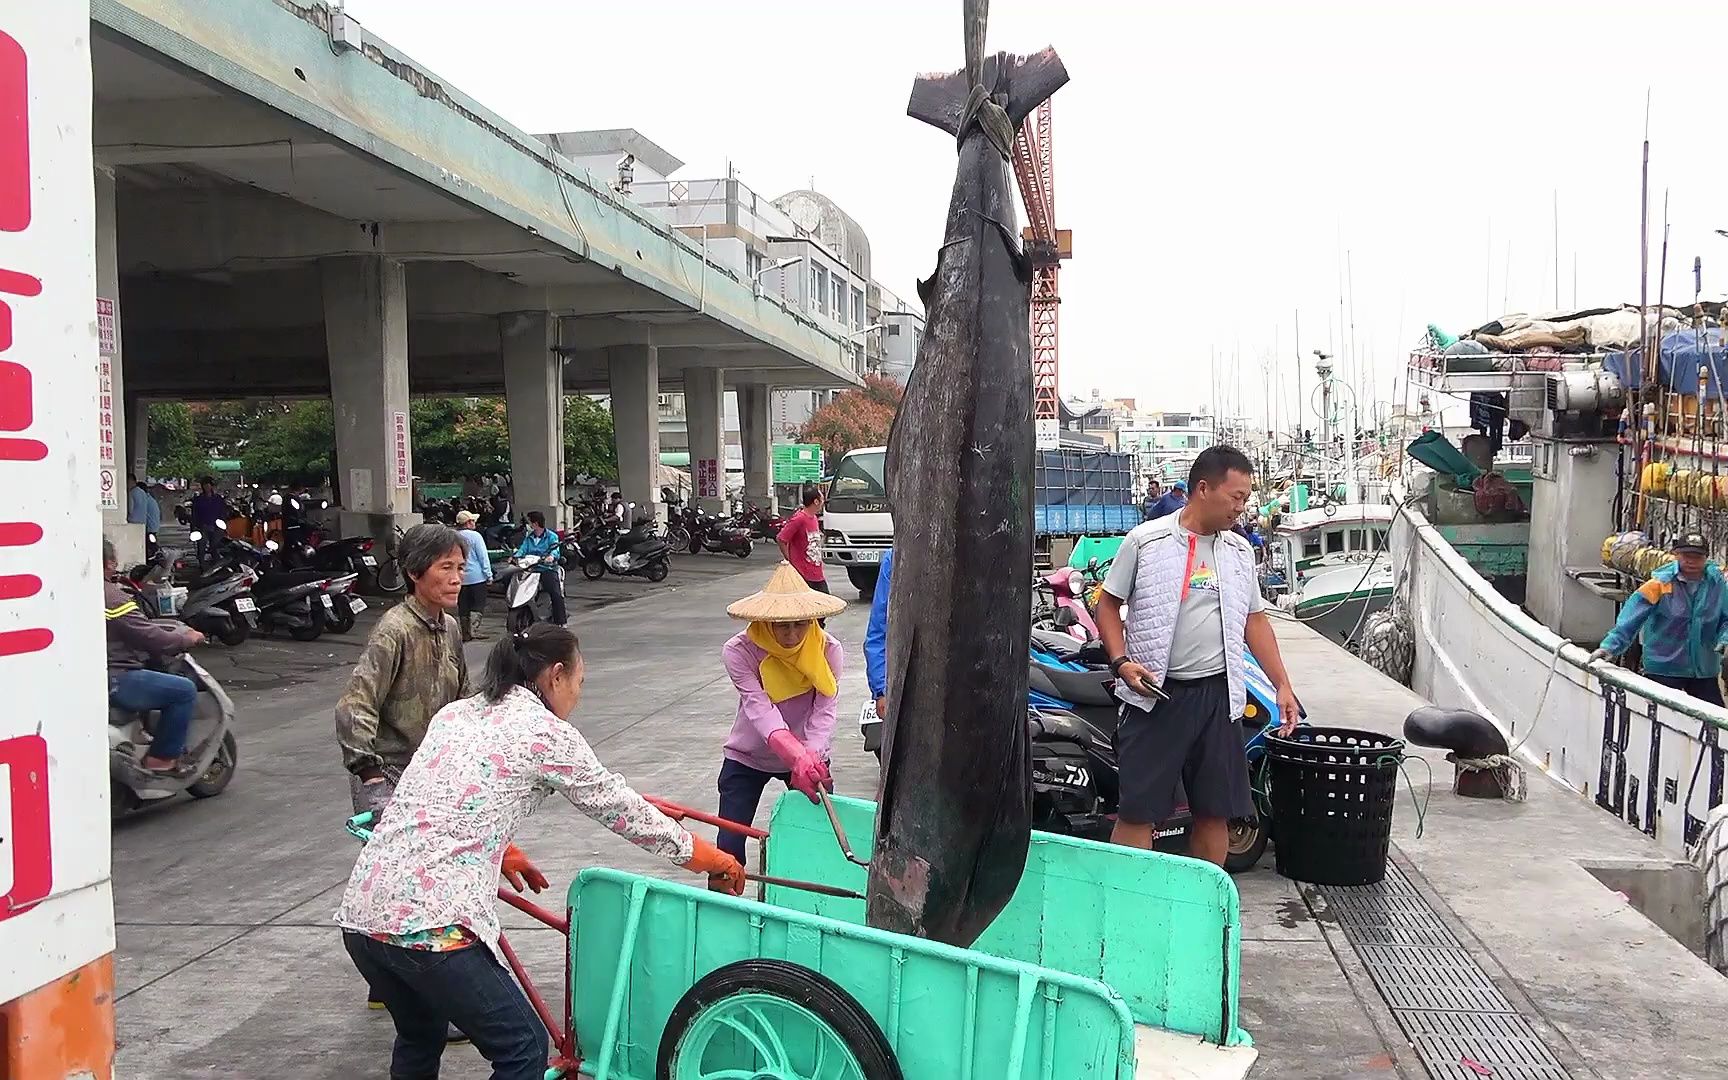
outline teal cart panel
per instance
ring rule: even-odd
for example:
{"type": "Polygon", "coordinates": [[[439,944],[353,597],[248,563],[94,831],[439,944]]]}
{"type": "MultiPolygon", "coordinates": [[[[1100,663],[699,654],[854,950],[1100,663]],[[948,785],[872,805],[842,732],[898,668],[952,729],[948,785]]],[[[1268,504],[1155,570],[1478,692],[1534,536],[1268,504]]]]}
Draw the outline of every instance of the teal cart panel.
{"type": "MultiPolygon", "coordinates": [[[[1211,863],[1035,831],[1021,883],[1009,904],[970,949],[1101,981],[1123,997],[1136,1023],[1194,1035],[1221,1045],[1251,1045],[1252,1039],[1238,1024],[1241,930],[1238,893],[1228,874],[1211,863]]],[[[775,803],[767,842],[765,874],[814,881],[865,892],[867,871],[844,860],[823,809],[790,791],[775,803]]],[[[765,896],[767,903],[863,925],[865,902],[769,886],[765,896]]],[[[836,796],[832,801],[856,854],[865,861],[873,844],[875,804],[836,796]]]]}
{"type": "Polygon", "coordinates": [[[1084,569],[1088,566],[1091,559],[1096,558],[1101,566],[1115,559],[1125,536],[1105,536],[1101,537],[1083,536],[1076,543],[1068,564],[1071,568],[1084,569]]]}
{"type": "Polygon", "coordinates": [[[1128,1008],[1119,996],[1096,980],[766,904],[603,868],[584,869],[571,888],[571,1002],[583,1074],[605,1080],[653,1080],[660,1040],[675,1004],[696,981],[720,966],[754,957],[787,960],[821,973],[853,996],[883,1030],[908,1080],[1133,1080],[1135,1031],[1128,1008]]]}

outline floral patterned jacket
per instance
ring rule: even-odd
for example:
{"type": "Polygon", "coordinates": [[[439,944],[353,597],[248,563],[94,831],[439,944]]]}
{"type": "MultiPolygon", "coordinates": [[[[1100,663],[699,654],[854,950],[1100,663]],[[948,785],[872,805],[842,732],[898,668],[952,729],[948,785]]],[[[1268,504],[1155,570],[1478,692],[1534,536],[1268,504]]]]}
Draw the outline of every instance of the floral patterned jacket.
{"type": "Polygon", "coordinates": [[[533,692],[517,687],[493,704],[481,694],[456,701],[437,712],[356,864],[335,919],[343,928],[371,934],[407,935],[450,926],[464,926],[497,955],[496,893],[504,849],[521,821],[551,792],[559,792],[581,811],[637,845],[679,864],[692,858],[692,836],[630,788],[623,778],[604,767],[577,729],[553,715],[533,692]]]}

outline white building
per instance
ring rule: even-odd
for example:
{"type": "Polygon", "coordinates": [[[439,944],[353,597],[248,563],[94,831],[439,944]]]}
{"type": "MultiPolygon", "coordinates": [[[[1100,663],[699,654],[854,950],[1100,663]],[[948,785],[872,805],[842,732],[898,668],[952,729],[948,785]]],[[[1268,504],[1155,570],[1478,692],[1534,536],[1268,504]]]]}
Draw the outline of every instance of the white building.
{"type": "Polygon", "coordinates": [[[1165,484],[1186,479],[1195,457],[1204,449],[1216,443],[1216,435],[1209,416],[1181,412],[1139,413],[1116,430],[1120,451],[1134,453],[1136,473],[1141,477],[1157,479],[1165,484]]]}
{"type": "MultiPolygon", "coordinates": [[[[700,242],[712,263],[754,280],[763,293],[777,295],[847,341],[847,363],[859,374],[880,372],[904,384],[925,331],[923,312],[873,280],[869,238],[861,225],[820,192],[799,189],[769,201],[744,184],[733,167],[720,179],[674,179],[683,162],[632,128],[550,134],[542,138],[616,190],[700,242]]],[[[775,390],[768,410],[772,440],[787,441],[828,398],[829,391],[775,390]]],[[[686,449],[683,394],[661,394],[661,434],[663,458],[674,458],[686,449]]],[[[729,472],[740,467],[737,406],[733,395],[726,394],[723,406],[729,472]]]]}

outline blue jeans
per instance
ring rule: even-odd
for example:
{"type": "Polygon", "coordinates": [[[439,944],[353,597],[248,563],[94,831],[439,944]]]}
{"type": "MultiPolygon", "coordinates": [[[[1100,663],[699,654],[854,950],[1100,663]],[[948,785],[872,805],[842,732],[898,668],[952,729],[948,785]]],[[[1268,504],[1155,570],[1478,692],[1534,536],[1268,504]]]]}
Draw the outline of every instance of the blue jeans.
{"type": "MultiPolygon", "coordinates": [[[[789,786],[789,773],[769,773],[729,758],[724,758],[717,785],[719,794],[718,818],[744,825],[751,825],[768,782],[774,778],[789,786]]],[[[745,863],[747,838],[741,833],[719,828],[715,846],[735,857],[741,864],[745,863]]]]}
{"type": "Polygon", "coordinates": [[[110,681],[110,701],[121,708],[139,712],[158,710],[160,717],[154,729],[149,756],[158,759],[178,759],[186,750],[187,738],[197,699],[197,687],[189,678],[145,669],[118,672],[110,681]]]}
{"type": "Polygon", "coordinates": [[[451,1022],[466,1035],[492,1066],[491,1080],[542,1080],[549,1057],[549,1036],[517,983],[483,944],[450,951],[414,950],[387,944],[360,933],[343,932],[344,947],[369,986],[372,999],[385,1004],[397,1030],[389,1075],[392,1080],[435,1080],[451,1022]]]}

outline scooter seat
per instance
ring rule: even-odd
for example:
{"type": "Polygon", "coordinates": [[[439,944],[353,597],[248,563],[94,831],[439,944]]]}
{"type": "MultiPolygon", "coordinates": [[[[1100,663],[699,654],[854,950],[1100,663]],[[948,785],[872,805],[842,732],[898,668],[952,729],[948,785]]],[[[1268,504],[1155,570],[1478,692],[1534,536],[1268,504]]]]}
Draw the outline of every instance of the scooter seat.
{"type": "Polygon", "coordinates": [[[1415,745],[1445,749],[1465,758],[1483,758],[1508,753],[1508,744],[1504,735],[1493,723],[1477,713],[1460,709],[1446,709],[1434,706],[1423,706],[1409,713],[1403,725],[1404,738],[1415,745]]]}
{"type": "Polygon", "coordinates": [[[1044,692],[1075,705],[1084,706],[1114,706],[1116,701],[1109,688],[1113,680],[1107,671],[1073,671],[1030,661],[1032,671],[1043,678],[1049,688],[1044,692]]]}

